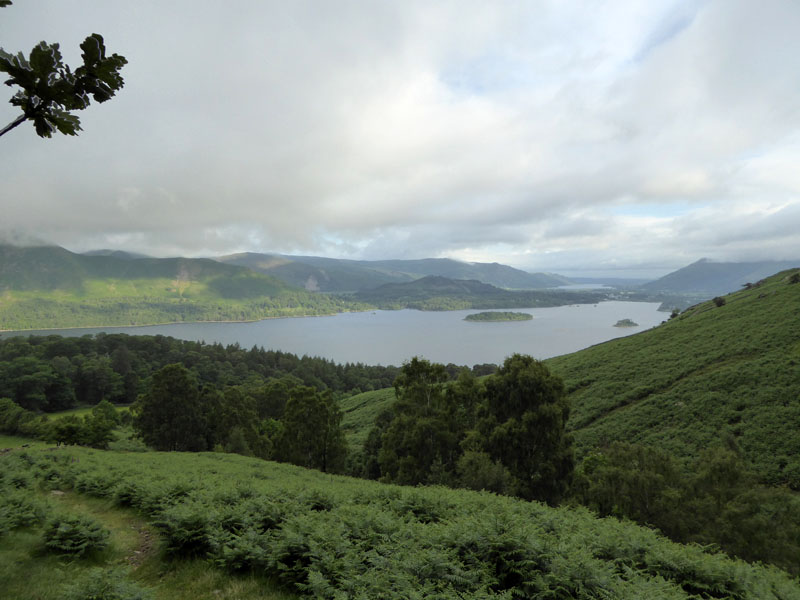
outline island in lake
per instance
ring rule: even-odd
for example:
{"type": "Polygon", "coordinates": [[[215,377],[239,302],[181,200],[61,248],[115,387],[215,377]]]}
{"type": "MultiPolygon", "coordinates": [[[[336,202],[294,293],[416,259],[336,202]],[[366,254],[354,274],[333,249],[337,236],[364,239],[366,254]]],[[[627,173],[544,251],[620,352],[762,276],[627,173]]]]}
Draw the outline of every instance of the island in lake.
{"type": "Polygon", "coordinates": [[[488,311],[468,315],[463,319],[467,321],[489,322],[510,321],[525,321],[530,320],[534,317],[529,314],[525,313],[501,311],[488,311]]]}
{"type": "Polygon", "coordinates": [[[617,322],[614,326],[617,327],[635,327],[639,326],[638,323],[626,318],[627,319],[622,319],[618,321],[617,322]]]}

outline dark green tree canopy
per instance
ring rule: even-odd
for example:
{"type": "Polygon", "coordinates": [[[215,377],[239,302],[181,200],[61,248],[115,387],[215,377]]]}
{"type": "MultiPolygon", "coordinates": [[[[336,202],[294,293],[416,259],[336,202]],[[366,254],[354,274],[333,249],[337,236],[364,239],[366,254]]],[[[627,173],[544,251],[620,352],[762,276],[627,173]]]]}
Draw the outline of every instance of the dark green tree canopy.
{"type": "Polygon", "coordinates": [[[574,457],[571,438],[566,432],[569,407],[563,381],[555,375],[541,362],[525,355],[515,354],[506,359],[499,371],[487,380],[486,391],[488,415],[479,426],[484,436],[486,449],[492,458],[501,462],[512,475],[516,494],[526,499],[557,503],[567,491],[574,467],[574,457]]]}
{"type": "Polygon", "coordinates": [[[365,446],[364,474],[369,477],[402,484],[434,483],[513,493],[524,498],[557,503],[567,490],[574,466],[571,438],[565,433],[569,410],[563,380],[549,372],[545,365],[529,356],[515,354],[507,359],[499,371],[480,383],[469,371],[462,371],[456,381],[447,383],[446,367],[416,357],[404,365],[395,382],[397,400],[392,409],[379,419],[365,446]]]}
{"type": "Polygon", "coordinates": [[[197,451],[206,449],[206,427],[197,384],[189,371],[182,364],[172,364],[164,367],[154,374],[148,392],[142,395],[135,408],[136,417],[134,424],[146,444],[158,450],[197,451]]]}
{"type": "MultiPolygon", "coordinates": [[[[103,37],[93,32],[81,45],[83,64],[73,71],[63,62],[58,43],[50,44],[42,41],[31,50],[27,59],[21,51],[14,55],[0,48],[0,71],[11,76],[5,81],[6,85],[19,88],[10,101],[12,105],[20,107],[23,114],[0,131],[0,137],[26,120],[32,120],[38,136],[50,138],[57,131],[66,135],[76,135],[81,130],[79,118],[71,111],[82,110],[90,106],[90,97],[96,102],[101,103],[111,99],[124,83],[119,71],[128,61],[117,53],[107,57],[103,37]]],[[[0,7],[11,5],[10,0],[0,1],[0,7]]]]}

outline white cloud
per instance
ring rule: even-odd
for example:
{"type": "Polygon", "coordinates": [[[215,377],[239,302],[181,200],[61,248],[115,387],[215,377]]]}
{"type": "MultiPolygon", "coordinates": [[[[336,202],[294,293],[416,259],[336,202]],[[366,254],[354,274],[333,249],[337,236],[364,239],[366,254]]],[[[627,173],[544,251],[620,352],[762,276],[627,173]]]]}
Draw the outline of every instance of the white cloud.
{"type": "MultiPolygon", "coordinates": [[[[111,102],[82,113],[85,132],[78,138],[38,140],[30,127],[16,129],[0,141],[9,150],[0,165],[5,226],[76,248],[119,246],[157,255],[221,253],[240,250],[304,252],[368,258],[450,256],[549,269],[594,264],[679,266],[702,256],[721,258],[773,253],[800,257],[800,237],[785,234],[798,219],[800,131],[800,6],[790,1],[770,0],[755,5],[742,0],[575,3],[548,2],[340,3],[242,1],[233,6],[212,2],[48,2],[4,8],[0,31],[5,49],[29,48],[41,38],[60,41],[69,62],[77,60],[76,46],[89,31],[102,31],[110,49],[127,55],[126,86],[111,102]]],[[[14,118],[11,106],[0,108],[0,120],[14,118]]]]}

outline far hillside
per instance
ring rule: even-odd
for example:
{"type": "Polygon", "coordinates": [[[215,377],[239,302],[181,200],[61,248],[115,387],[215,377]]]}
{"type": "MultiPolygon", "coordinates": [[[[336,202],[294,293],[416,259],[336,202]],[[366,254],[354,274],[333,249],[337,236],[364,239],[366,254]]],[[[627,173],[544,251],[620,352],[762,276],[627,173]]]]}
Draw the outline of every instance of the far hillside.
{"type": "Polygon", "coordinates": [[[692,458],[708,447],[725,444],[741,452],[764,482],[800,488],[800,401],[800,270],[794,269],[775,274],[761,283],[713,301],[702,302],[656,328],[628,337],[617,339],[568,355],[547,360],[548,365],[566,380],[572,409],[569,423],[580,455],[618,440],[660,448],[677,457],[692,458]]]}
{"type": "Polygon", "coordinates": [[[427,276],[411,282],[386,284],[373,290],[364,290],[355,294],[355,299],[361,302],[372,304],[384,309],[412,308],[422,310],[443,310],[547,307],[584,303],[595,303],[607,298],[605,293],[599,291],[553,290],[539,290],[515,291],[502,289],[476,280],[460,280],[437,276],[427,276]]]}
{"type": "Polygon", "coordinates": [[[733,292],[749,283],[753,284],[777,272],[800,266],[800,260],[790,261],[730,262],[715,262],[704,258],[696,262],[641,286],[643,290],[656,293],[700,294],[708,298],[733,292]]]}
{"type": "Polygon", "coordinates": [[[297,316],[333,313],[351,309],[366,308],[342,299],[317,295],[289,286],[278,279],[241,267],[224,264],[208,259],[170,258],[139,258],[109,254],[81,255],[56,246],[24,247],[0,245],[0,330],[59,328],[90,326],[118,326],[191,321],[252,320],[278,316],[297,316]]]}
{"type": "Polygon", "coordinates": [[[430,275],[441,276],[456,279],[473,279],[502,288],[515,289],[535,289],[555,287],[572,283],[566,277],[545,273],[529,273],[509,266],[496,263],[470,263],[447,259],[391,260],[374,261],[337,259],[322,257],[250,253],[241,253],[216,258],[222,262],[244,266],[274,276],[288,284],[304,288],[310,291],[337,292],[351,292],[372,289],[384,284],[409,282],[430,275]]]}

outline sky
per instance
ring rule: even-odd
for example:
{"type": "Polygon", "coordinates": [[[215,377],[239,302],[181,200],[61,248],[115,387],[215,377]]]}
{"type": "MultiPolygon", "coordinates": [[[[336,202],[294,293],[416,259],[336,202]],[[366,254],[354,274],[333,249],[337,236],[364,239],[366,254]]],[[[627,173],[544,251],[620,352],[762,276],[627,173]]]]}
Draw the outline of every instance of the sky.
{"type": "MultiPolygon", "coordinates": [[[[125,87],[110,101],[81,110],[82,134],[41,140],[28,122],[0,138],[0,229],[7,238],[44,240],[77,251],[111,247],[158,256],[211,256],[246,251],[368,259],[444,257],[575,275],[659,276],[704,257],[720,261],[800,259],[800,6],[796,0],[454,1],[150,0],[18,0],[0,11],[0,48],[28,53],[38,41],[59,42],[67,64],[80,64],[79,43],[92,32],[103,34],[108,50],[126,56],[125,87]]],[[[0,126],[15,119],[18,109],[6,103],[14,89],[0,88],[0,126]]]]}

